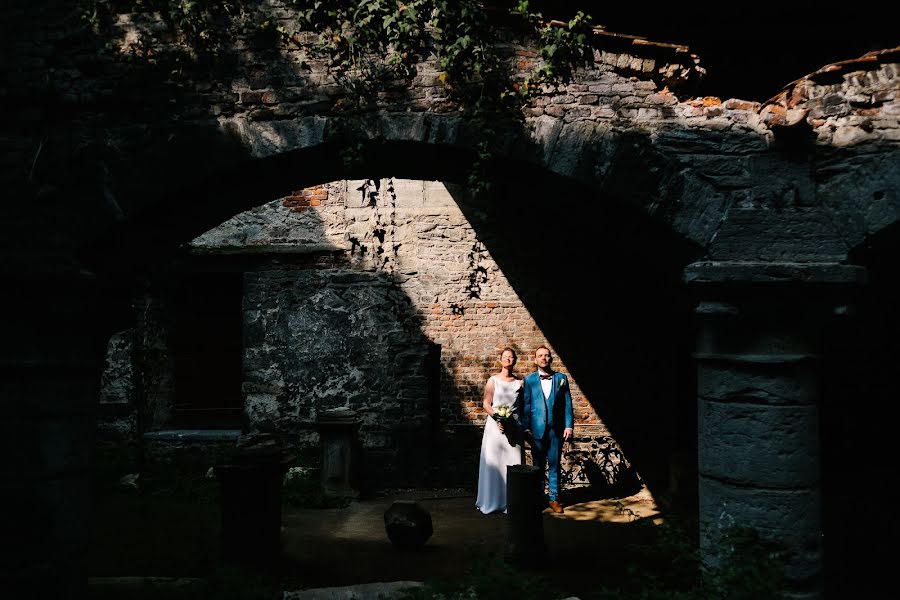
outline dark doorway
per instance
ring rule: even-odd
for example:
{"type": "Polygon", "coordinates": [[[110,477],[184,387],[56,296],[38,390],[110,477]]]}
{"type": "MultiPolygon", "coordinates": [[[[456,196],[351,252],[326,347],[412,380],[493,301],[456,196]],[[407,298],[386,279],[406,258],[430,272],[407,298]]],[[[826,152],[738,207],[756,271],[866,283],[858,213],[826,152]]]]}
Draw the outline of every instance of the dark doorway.
{"type": "Polygon", "coordinates": [[[242,274],[238,272],[207,271],[193,267],[180,268],[176,275],[174,296],[175,314],[174,348],[175,368],[175,401],[173,425],[177,427],[207,429],[240,428],[243,418],[243,408],[241,392],[242,354],[242,274]]]}

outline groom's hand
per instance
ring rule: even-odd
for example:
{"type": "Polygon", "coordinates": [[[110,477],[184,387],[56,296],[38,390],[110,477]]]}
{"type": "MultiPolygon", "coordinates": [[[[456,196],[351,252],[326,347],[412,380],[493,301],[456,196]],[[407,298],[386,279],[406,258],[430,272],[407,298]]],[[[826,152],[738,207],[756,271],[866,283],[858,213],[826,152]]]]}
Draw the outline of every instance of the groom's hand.
{"type": "Polygon", "coordinates": [[[574,432],[572,428],[567,428],[564,430],[563,439],[566,443],[567,442],[571,441],[573,437],[574,432]]]}

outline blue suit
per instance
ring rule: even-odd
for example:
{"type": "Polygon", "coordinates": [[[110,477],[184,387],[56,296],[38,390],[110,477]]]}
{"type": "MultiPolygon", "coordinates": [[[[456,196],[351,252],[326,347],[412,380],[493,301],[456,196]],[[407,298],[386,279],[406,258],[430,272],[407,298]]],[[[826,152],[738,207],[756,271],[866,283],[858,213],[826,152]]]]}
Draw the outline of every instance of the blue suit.
{"type": "Polygon", "coordinates": [[[573,413],[571,396],[567,376],[553,371],[549,396],[545,398],[538,370],[524,377],[523,390],[523,400],[520,411],[520,418],[523,428],[530,430],[532,434],[532,456],[534,465],[542,470],[548,466],[548,483],[549,501],[557,500],[559,489],[559,466],[562,450],[564,429],[573,427],[573,413]]]}

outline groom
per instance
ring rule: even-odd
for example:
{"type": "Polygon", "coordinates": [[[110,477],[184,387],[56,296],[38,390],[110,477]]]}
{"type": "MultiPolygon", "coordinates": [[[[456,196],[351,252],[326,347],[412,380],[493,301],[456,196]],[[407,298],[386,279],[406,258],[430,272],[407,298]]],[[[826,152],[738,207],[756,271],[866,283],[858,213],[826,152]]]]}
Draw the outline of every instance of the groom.
{"type": "Polygon", "coordinates": [[[538,346],[534,359],[538,370],[524,377],[522,410],[520,420],[527,436],[532,439],[532,452],[533,464],[543,473],[544,469],[549,466],[548,473],[549,506],[555,514],[565,512],[558,501],[560,464],[563,443],[569,441],[573,436],[573,417],[572,402],[567,377],[551,369],[552,355],[547,346],[538,346]]]}

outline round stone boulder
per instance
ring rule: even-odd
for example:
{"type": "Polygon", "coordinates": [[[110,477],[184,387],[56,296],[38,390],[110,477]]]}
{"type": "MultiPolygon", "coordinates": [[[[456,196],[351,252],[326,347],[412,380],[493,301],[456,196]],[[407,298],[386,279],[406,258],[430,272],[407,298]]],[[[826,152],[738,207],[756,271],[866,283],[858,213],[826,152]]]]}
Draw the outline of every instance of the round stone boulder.
{"type": "Polygon", "coordinates": [[[394,546],[403,550],[410,550],[422,547],[433,534],[432,518],[429,512],[416,501],[408,500],[397,500],[385,511],[384,516],[385,527],[388,537],[394,546]]]}

